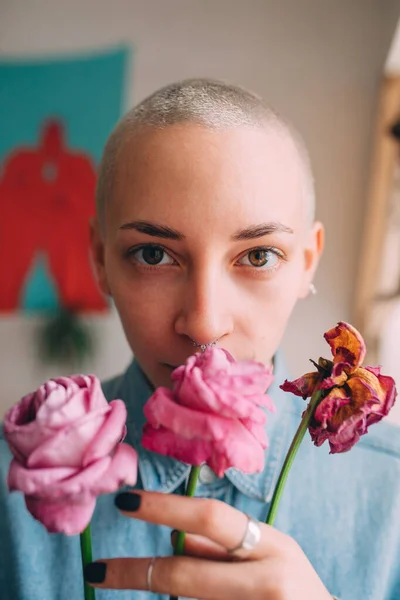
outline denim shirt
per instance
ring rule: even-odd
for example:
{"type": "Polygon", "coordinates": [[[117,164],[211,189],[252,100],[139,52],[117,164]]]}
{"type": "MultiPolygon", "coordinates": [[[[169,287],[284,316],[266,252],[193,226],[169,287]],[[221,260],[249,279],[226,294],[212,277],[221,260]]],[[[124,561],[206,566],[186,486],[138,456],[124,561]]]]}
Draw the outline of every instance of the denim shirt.
{"type": "MultiPolygon", "coordinates": [[[[372,428],[349,453],[331,456],[326,446],[314,448],[307,434],[292,468],[278,512],[275,527],[293,537],[300,545],[331,594],[342,600],[400,600],[400,429],[389,424],[381,423],[372,428]]],[[[0,430],[0,600],[83,600],[79,537],[48,533],[26,510],[21,493],[9,494],[6,487],[6,478],[10,460],[10,453],[0,430]]],[[[278,357],[275,363],[275,380],[269,391],[278,411],[269,417],[267,428],[270,444],[266,452],[264,472],[247,476],[234,469],[228,470],[223,478],[216,478],[207,467],[203,468],[196,496],[220,499],[261,520],[265,520],[279,471],[304,409],[304,401],[281,391],[278,386],[287,377],[281,361],[278,357]]],[[[104,384],[104,391],[108,400],[121,397],[126,403],[128,412],[126,441],[139,451],[139,472],[137,488],[172,493],[183,493],[190,467],[177,461],[143,450],[140,441],[144,419],[142,407],[152,392],[137,363],[133,362],[124,375],[104,384]]],[[[162,556],[171,554],[170,529],[122,516],[114,506],[114,494],[99,497],[92,521],[93,558],[162,556]]],[[[96,590],[96,600],[148,600],[148,592],[96,590]]],[[[156,595],[159,600],[167,596],[156,595]]]]}

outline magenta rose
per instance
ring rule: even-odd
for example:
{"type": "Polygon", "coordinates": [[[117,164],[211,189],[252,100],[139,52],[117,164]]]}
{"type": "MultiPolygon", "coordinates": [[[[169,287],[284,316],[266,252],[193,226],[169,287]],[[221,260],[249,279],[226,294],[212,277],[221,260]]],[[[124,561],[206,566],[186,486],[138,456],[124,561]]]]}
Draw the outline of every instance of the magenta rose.
{"type": "Polygon", "coordinates": [[[142,443],[145,448],[195,466],[206,463],[219,477],[229,468],[234,467],[245,473],[262,471],[264,464],[264,452],[268,444],[265,428],[267,418],[265,410],[275,411],[272,401],[265,393],[272,381],[271,370],[254,361],[235,361],[231,355],[223,349],[209,348],[204,353],[191,356],[184,365],[177,368],[172,374],[173,390],[159,387],[144,406],[144,413],[147,420],[143,433],[142,443]]]}
{"type": "Polygon", "coordinates": [[[11,491],[21,491],[25,496],[26,505],[30,513],[51,532],[60,532],[70,535],[81,533],[89,523],[95,507],[97,495],[115,491],[124,484],[135,485],[137,476],[137,452],[128,445],[120,443],[125,435],[126,407],[122,400],[114,400],[108,403],[104,396],[98,379],[93,376],[76,375],[71,377],[61,377],[47,381],[37,391],[26,396],[5,415],[4,433],[13,456],[8,475],[8,486],[11,491]]]}

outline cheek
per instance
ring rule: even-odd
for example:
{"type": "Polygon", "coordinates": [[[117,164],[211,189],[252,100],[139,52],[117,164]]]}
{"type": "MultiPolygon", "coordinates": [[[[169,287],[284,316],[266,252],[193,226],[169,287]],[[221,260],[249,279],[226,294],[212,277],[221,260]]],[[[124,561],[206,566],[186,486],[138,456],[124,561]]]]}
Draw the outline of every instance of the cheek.
{"type": "Polygon", "coordinates": [[[256,339],[261,337],[264,341],[270,339],[274,339],[281,336],[285,329],[290,316],[296,303],[296,295],[285,292],[274,293],[270,290],[267,291],[270,292],[262,297],[258,296],[256,301],[252,302],[252,308],[248,313],[248,320],[251,324],[251,333],[256,339]]]}
{"type": "Polygon", "coordinates": [[[278,348],[286,328],[289,319],[298,299],[302,278],[301,270],[293,265],[285,265],[279,272],[277,272],[275,277],[265,284],[258,282],[254,282],[241,288],[241,299],[237,306],[241,306],[236,315],[238,323],[242,323],[241,329],[246,331],[246,337],[255,343],[255,351],[264,362],[270,360],[278,348]]]}
{"type": "Polygon", "coordinates": [[[161,346],[166,340],[170,333],[173,312],[175,303],[173,290],[168,289],[168,294],[163,286],[158,286],[137,278],[125,279],[114,270],[114,276],[111,281],[113,299],[121,320],[127,339],[134,354],[138,354],[141,348],[151,348],[153,352],[157,346],[161,346]]]}
{"type": "Polygon", "coordinates": [[[303,274],[300,260],[296,260],[281,266],[268,281],[256,280],[250,280],[239,283],[243,294],[246,295],[259,317],[263,317],[268,320],[276,318],[279,315],[284,315],[290,313],[299,296],[302,283],[303,274]]]}

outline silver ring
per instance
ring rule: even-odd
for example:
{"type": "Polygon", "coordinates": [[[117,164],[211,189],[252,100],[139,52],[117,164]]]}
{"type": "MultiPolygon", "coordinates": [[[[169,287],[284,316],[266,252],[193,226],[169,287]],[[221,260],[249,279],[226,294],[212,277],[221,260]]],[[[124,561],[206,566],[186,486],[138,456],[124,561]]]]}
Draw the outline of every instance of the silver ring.
{"type": "Polygon", "coordinates": [[[152,557],[149,564],[147,572],[147,590],[150,592],[152,592],[152,578],[153,570],[156,559],[156,557],[152,557]]]}
{"type": "Polygon", "coordinates": [[[219,338],[209,343],[205,344],[199,344],[192,339],[190,337],[192,345],[201,350],[201,352],[205,352],[207,348],[209,348],[214,347],[217,343],[219,339],[219,338]]]}
{"type": "Polygon", "coordinates": [[[238,546],[227,551],[231,554],[235,554],[238,552],[243,550],[248,551],[252,551],[257,546],[260,541],[261,537],[261,529],[260,522],[249,515],[246,516],[248,520],[246,530],[244,536],[242,540],[238,546]]]}

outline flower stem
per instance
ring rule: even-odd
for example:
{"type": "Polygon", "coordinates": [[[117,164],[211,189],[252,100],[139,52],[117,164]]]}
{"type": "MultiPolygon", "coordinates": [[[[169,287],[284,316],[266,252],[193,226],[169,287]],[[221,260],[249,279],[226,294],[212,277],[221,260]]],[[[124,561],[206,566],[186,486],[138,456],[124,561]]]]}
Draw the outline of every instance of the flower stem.
{"type": "Polygon", "coordinates": [[[319,388],[320,380],[316,385],[315,390],[311,398],[307,408],[304,413],[302,419],[293,439],[282,467],[274,492],[266,522],[268,524],[272,526],[274,524],[277,512],[288,475],[302,441],[307,430],[316,408],[320,401],[323,392],[317,388],[319,388]]]}
{"type": "MultiPolygon", "coordinates": [[[[82,570],[88,563],[92,562],[92,551],[91,538],[90,523],[86,528],[80,535],[81,556],[82,560],[82,570]]],[[[84,580],[84,596],[85,600],[95,600],[95,589],[88,584],[84,580]]]]}
{"type": "MultiPolygon", "coordinates": [[[[200,470],[200,467],[194,465],[191,469],[185,493],[185,496],[192,497],[194,496],[200,470]]],[[[185,537],[185,532],[180,531],[178,533],[174,551],[174,555],[178,556],[183,554],[184,543],[185,537]]]]}
{"type": "MultiPolygon", "coordinates": [[[[200,466],[192,466],[189,476],[188,482],[185,493],[185,496],[192,497],[194,496],[198,480],[200,470],[200,466]]],[[[181,531],[178,532],[174,551],[174,555],[179,556],[183,554],[184,545],[185,537],[185,532],[181,531]]],[[[170,596],[170,600],[179,600],[174,596],[170,596]]]]}

